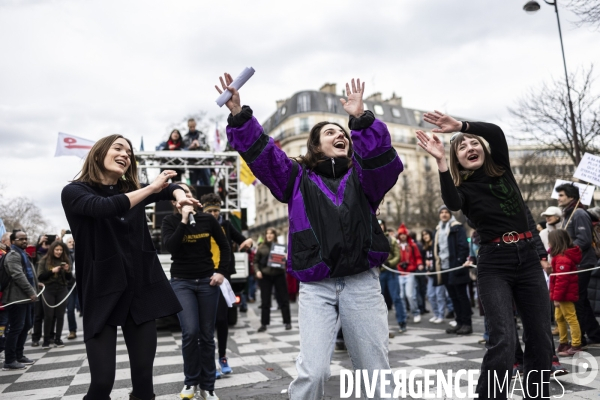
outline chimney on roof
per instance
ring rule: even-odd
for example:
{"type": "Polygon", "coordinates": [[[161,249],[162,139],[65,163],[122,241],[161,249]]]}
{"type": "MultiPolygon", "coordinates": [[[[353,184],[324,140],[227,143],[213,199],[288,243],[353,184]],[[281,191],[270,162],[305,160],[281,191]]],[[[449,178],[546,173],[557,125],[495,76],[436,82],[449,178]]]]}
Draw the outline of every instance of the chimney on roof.
{"type": "Polygon", "coordinates": [[[276,105],[277,109],[281,108],[285,103],[287,100],[288,99],[284,99],[282,100],[278,100],[276,101],[276,105]]]}
{"type": "Polygon", "coordinates": [[[365,100],[381,102],[382,100],[382,96],[381,92],[378,92],[374,93],[365,99],[365,100]]]}
{"type": "Polygon", "coordinates": [[[397,97],[394,91],[392,94],[392,96],[390,99],[386,100],[386,102],[392,105],[396,105],[402,107],[402,97],[397,97]]]}
{"type": "Polygon", "coordinates": [[[336,93],[336,84],[334,83],[326,83],[318,90],[325,93],[337,94],[336,93]]]}

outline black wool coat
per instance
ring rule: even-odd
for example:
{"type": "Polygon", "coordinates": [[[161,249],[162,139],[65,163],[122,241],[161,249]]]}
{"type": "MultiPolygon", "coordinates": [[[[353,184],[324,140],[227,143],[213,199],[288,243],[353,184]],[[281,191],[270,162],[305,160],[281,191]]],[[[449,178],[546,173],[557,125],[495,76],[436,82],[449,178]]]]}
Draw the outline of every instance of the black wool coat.
{"type": "Polygon", "coordinates": [[[157,256],[146,221],[145,205],[162,200],[172,200],[174,191],[182,188],[172,184],[160,192],[151,195],[131,209],[128,197],[119,191],[118,186],[95,186],[80,182],[72,182],[63,188],[61,196],[62,204],[77,247],[75,257],[77,290],[84,317],[84,341],[91,339],[107,325],[122,326],[130,314],[136,324],[178,313],[182,308],[168,281],[157,256]]]}

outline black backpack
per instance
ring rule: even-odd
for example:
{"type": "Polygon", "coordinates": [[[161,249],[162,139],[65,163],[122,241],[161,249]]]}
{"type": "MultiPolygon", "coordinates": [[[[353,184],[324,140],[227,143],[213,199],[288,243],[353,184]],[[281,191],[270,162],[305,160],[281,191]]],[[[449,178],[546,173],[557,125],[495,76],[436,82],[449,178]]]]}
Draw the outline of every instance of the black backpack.
{"type": "Polygon", "coordinates": [[[0,257],[0,291],[4,291],[8,286],[12,280],[12,277],[8,272],[5,265],[8,254],[10,254],[10,248],[9,251],[5,254],[1,256],[0,257]]]}

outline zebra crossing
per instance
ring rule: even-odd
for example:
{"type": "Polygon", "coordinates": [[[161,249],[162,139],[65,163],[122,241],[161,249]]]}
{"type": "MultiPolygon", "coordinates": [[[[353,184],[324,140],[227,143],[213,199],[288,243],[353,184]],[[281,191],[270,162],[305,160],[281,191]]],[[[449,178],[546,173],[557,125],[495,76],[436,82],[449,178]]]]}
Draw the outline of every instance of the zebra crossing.
{"type": "MultiPolygon", "coordinates": [[[[222,400],[233,399],[287,399],[287,386],[296,375],[295,360],[299,351],[300,340],[297,322],[296,305],[292,305],[292,330],[286,332],[280,313],[272,311],[272,323],[266,332],[258,333],[257,329],[260,325],[258,308],[252,305],[246,314],[241,314],[236,327],[230,329],[228,348],[229,363],[234,372],[216,381],[216,392],[222,400]]],[[[25,370],[0,372],[0,400],[10,399],[47,400],[81,400],[86,392],[91,378],[81,331],[76,340],[65,340],[65,347],[42,350],[38,347],[30,347],[30,339],[26,345],[25,354],[37,362],[25,370]]],[[[485,350],[484,346],[478,343],[481,335],[459,336],[446,334],[441,326],[423,322],[417,325],[409,325],[408,333],[395,335],[389,342],[390,365],[393,371],[402,369],[409,373],[414,370],[437,369],[479,369],[485,350]]],[[[177,399],[184,381],[181,351],[181,332],[160,330],[158,334],[158,344],[154,367],[154,385],[157,400],[177,399]]],[[[129,361],[122,333],[118,329],[115,383],[111,398],[115,400],[128,399],[131,388],[129,361]]],[[[573,383],[573,373],[559,378],[565,389],[564,399],[597,399],[600,392],[600,377],[584,386],[573,383]]],[[[325,399],[339,399],[340,376],[341,369],[353,369],[348,353],[333,353],[331,367],[331,378],[326,385],[325,399]]],[[[559,396],[563,393],[560,385],[552,383],[552,396],[559,396]]],[[[589,349],[590,352],[600,364],[600,349],[589,349]]],[[[569,369],[572,359],[564,358],[560,361],[569,369]]],[[[475,319],[474,330],[479,331],[481,321],[475,319]]],[[[395,327],[394,318],[390,313],[390,326],[395,327]]],[[[69,332],[63,332],[65,339],[69,332]]]]}

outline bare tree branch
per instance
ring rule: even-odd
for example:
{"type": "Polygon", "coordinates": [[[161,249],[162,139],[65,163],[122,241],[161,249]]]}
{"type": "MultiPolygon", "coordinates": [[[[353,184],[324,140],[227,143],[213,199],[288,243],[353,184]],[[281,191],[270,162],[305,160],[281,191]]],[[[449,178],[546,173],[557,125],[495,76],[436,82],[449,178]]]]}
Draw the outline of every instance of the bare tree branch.
{"type": "Polygon", "coordinates": [[[8,232],[10,232],[14,229],[20,229],[27,233],[32,243],[40,234],[47,233],[50,229],[48,222],[43,218],[42,213],[38,206],[30,199],[25,197],[20,197],[8,199],[0,197],[0,217],[3,221],[8,232]]]}
{"type": "Polygon", "coordinates": [[[576,26],[590,25],[595,29],[600,29],[600,0],[570,0],[567,6],[579,19],[579,20],[575,22],[576,26]]]}
{"type": "MultiPolygon", "coordinates": [[[[564,80],[554,80],[549,83],[545,83],[539,88],[532,88],[525,96],[518,100],[517,106],[508,110],[518,121],[514,129],[522,133],[512,138],[523,144],[533,144],[544,149],[562,151],[575,163],[573,139],[568,103],[567,89],[564,80]]],[[[588,69],[582,69],[569,77],[572,93],[573,104],[580,148],[582,154],[586,152],[595,153],[600,152],[600,95],[593,92],[592,87],[594,82],[593,65],[588,69]]]]}

